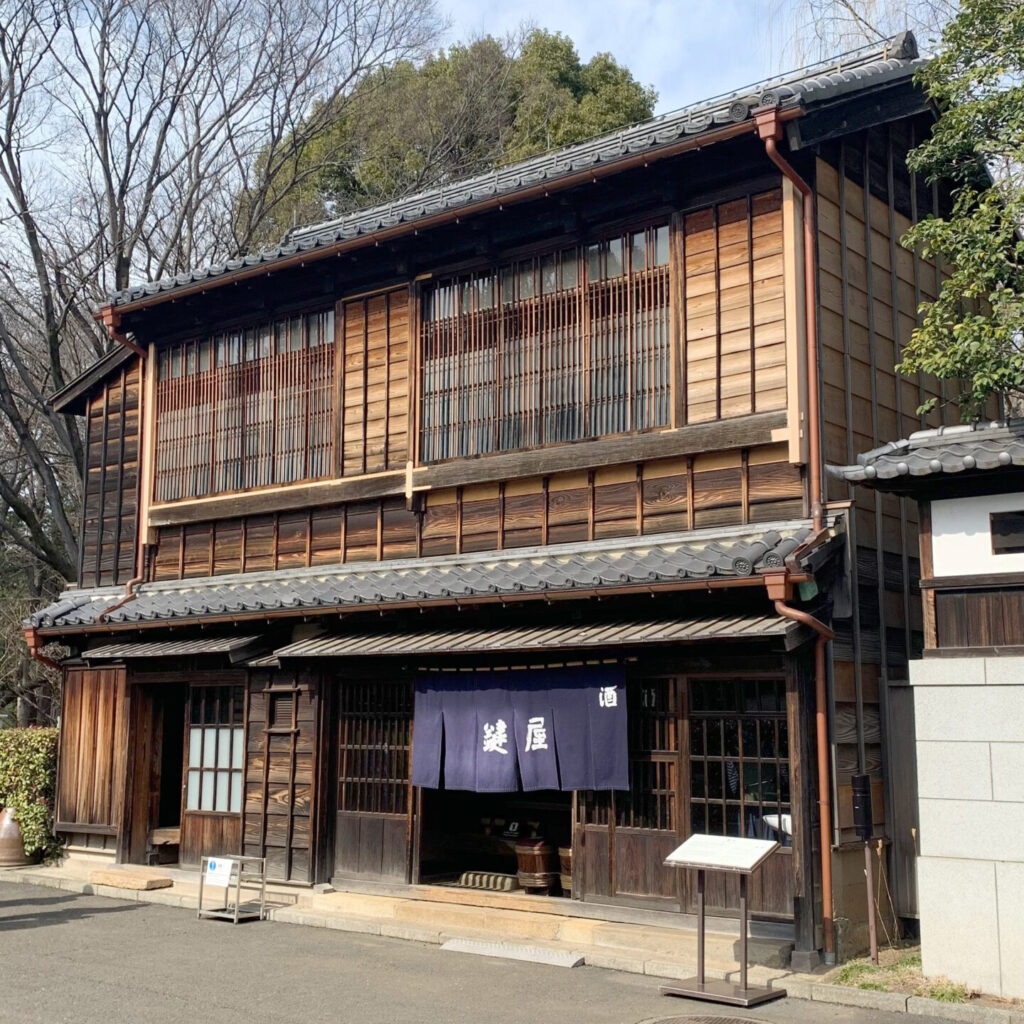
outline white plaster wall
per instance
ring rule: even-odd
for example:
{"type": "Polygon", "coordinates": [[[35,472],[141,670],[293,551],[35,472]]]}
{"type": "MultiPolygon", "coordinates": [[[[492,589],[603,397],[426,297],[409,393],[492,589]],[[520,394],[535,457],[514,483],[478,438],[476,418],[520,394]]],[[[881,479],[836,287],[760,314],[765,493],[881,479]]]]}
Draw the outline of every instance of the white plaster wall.
{"type": "Polygon", "coordinates": [[[923,968],[928,975],[943,975],[970,988],[1006,998],[1024,998],[1024,658],[935,658],[910,663],[910,682],[914,688],[919,796],[918,879],[923,968]]]}
{"type": "Polygon", "coordinates": [[[1024,493],[1014,493],[936,500],[931,503],[933,556],[933,571],[936,576],[978,575],[996,573],[1024,572],[1024,553],[994,555],[992,551],[989,515],[993,512],[1024,510],[1024,493]]]}

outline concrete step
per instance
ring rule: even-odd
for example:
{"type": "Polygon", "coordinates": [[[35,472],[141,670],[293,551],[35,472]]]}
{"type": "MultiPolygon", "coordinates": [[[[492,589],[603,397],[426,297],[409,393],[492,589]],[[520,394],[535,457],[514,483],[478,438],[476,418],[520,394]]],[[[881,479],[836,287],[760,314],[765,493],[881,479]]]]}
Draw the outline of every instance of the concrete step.
{"type": "MultiPolygon", "coordinates": [[[[372,930],[375,924],[379,934],[394,934],[398,929],[413,936],[430,936],[422,941],[436,941],[432,936],[501,938],[505,941],[551,942],[563,948],[585,947],[613,956],[696,964],[696,932],[686,929],[620,923],[525,910],[511,910],[397,897],[338,892],[305,895],[295,907],[296,913],[323,917],[329,921],[348,918],[360,924],[352,930],[372,930]]],[[[748,943],[748,962],[772,968],[787,967],[793,943],[782,939],[751,938],[748,943]]],[[[705,939],[705,962],[725,969],[738,963],[740,942],[738,936],[708,930],[705,939]]],[[[345,927],[340,922],[326,926],[345,927]]]]}
{"type": "MultiPolygon", "coordinates": [[[[457,928],[444,928],[433,925],[405,923],[398,917],[384,918],[353,914],[341,909],[313,908],[304,903],[300,906],[276,908],[270,912],[271,919],[277,922],[326,928],[435,944],[457,939],[472,942],[493,943],[498,935],[503,942],[514,941],[508,935],[488,928],[481,930],[465,927],[465,921],[457,928]]],[[[586,965],[677,980],[696,975],[696,939],[683,931],[683,936],[694,940],[680,945],[670,953],[646,949],[639,945],[631,947],[600,945],[565,939],[528,936],[529,946],[555,953],[571,953],[583,956],[586,965]]],[[[755,964],[749,968],[749,983],[761,985],[784,983],[790,972],[780,965],[755,964]]],[[[740,967],[734,959],[717,960],[710,956],[710,946],[704,967],[708,978],[737,981],[740,967]]]]}

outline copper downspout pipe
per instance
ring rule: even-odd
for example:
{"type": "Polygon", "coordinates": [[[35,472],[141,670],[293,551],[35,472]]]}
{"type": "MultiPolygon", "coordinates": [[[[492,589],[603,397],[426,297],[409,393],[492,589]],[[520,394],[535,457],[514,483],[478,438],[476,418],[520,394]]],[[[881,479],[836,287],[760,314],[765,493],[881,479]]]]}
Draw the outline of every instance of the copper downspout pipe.
{"type": "MultiPolygon", "coordinates": [[[[822,472],[820,430],[820,394],[816,292],[815,241],[815,206],[813,190],[778,151],[777,143],[783,134],[778,108],[754,111],[759,135],[764,142],[767,156],[800,193],[802,202],[808,437],[808,470],[810,507],[814,531],[817,535],[823,528],[822,472]]],[[[779,615],[807,625],[818,634],[815,646],[815,710],[821,858],[823,945],[826,959],[834,959],[834,921],[831,854],[832,836],[825,644],[833,638],[832,630],[810,614],[787,605],[791,587],[783,578],[774,587],[769,580],[769,594],[779,615]]]]}
{"type": "Polygon", "coordinates": [[[47,667],[58,671],[62,671],[62,666],[54,660],[40,653],[39,649],[41,645],[36,629],[33,626],[24,630],[24,635],[30,656],[47,667]]]}

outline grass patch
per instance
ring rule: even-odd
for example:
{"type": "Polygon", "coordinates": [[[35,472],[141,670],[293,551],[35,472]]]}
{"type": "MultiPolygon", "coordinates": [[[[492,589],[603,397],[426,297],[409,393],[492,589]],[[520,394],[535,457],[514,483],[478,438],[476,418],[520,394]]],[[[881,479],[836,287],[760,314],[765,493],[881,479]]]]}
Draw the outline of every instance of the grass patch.
{"type": "Polygon", "coordinates": [[[940,978],[924,986],[921,994],[941,1002],[952,1003],[963,1003],[967,1001],[968,993],[965,985],[952,982],[944,978],[940,978]]]}
{"type": "Polygon", "coordinates": [[[966,986],[942,977],[928,979],[923,976],[921,955],[918,947],[906,948],[891,948],[880,950],[880,965],[873,965],[868,958],[853,959],[839,967],[829,978],[831,983],[867,991],[894,992],[925,997],[948,1003],[966,1003],[970,997],[966,986]]]}

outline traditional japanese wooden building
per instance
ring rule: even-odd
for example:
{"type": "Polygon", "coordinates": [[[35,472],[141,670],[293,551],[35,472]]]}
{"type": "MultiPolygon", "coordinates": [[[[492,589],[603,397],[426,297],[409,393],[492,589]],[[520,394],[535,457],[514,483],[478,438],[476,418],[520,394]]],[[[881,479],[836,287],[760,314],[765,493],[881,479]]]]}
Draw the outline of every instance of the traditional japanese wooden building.
{"type": "MultiPolygon", "coordinates": [[[[784,844],[753,881],[753,910],[790,928],[800,964],[856,937],[864,914],[860,848],[853,841],[850,777],[857,769],[872,775],[878,828],[890,837],[889,873],[899,915],[915,915],[911,839],[899,820],[887,735],[888,690],[921,642],[916,506],[897,498],[824,483],[822,467],[922,425],[915,408],[942,386],[893,371],[923,300],[936,293],[941,271],[899,245],[901,234],[943,197],[909,172],[904,159],[934,118],[912,77],[920,61],[909,36],[470,180],[291,234],[277,249],[118,293],[99,313],[114,343],[109,355],[52,399],[56,409],[85,416],[88,441],[79,582],[25,624],[30,647],[66,644],[57,820],[69,846],[131,863],[237,852],[266,856],[271,877],[299,885],[452,884],[465,872],[515,872],[514,837],[536,835],[571,852],[571,900],[678,914],[694,902],[691,880],[663,867],[664,856],[692,831],[778,837],[784,844]]],[[[737,895],[727,886],[708,893],[713,910],[728,915],[737,895]]]]}

